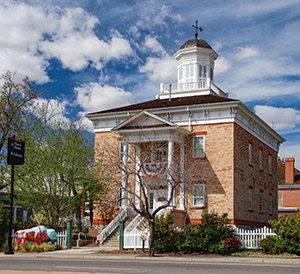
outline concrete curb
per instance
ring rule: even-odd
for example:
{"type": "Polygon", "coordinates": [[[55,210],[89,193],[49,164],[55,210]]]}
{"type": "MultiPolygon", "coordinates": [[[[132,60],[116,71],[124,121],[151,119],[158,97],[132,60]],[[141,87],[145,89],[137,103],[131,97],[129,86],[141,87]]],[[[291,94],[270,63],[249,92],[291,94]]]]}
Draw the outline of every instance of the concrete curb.
{"type": "Polygon", "coordinates": [[[74,249],[40,253],[16,253],[13,255],[5,255],[4,253],[0,254],[0,257],[4,257],[8,259],[11,258],[55,258],[64,259],[73,258],[95,260],[99,259],[116,260],[126,260],[165,261],[174,261],[181,262],[188,261],[192,262],[211,263],[224,263],[247,264],[252,264],[295,265],[300,265],[300,259],[282,258],[270,258],[262,257],[264,258],[250,257],[220,256],[194,255],[158,255],[154,257],[149,257],[145,254],[146,255],[138,254],[115,254],[97,253],[102,251],[108,251],[108,249],[98,248],[81,248],[79,249],[74,249]]]}

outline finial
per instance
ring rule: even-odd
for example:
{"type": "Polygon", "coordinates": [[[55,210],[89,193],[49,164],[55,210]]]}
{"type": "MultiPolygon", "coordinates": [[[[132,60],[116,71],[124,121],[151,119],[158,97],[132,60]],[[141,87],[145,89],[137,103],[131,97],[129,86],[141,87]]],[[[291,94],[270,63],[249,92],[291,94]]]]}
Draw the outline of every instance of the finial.
{"type": "Polygon", "coordinates": [[[195,38],[197,41],[198,37],[198,29],[200,33],[201,31],[202,33],[203,29],[204,28],[200,27],[197,26],[198,22],[197,20],[195,21],[196,25],[193,25],[191,26],[195,28],[195,38]]]}

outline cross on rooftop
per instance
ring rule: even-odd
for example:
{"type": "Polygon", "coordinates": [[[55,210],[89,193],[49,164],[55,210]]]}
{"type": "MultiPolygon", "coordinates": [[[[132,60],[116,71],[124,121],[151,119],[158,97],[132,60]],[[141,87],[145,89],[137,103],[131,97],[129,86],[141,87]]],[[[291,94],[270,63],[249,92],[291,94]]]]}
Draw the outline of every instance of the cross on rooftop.
{"type": "Polygon", "coordinates": [[[196,25],[193,25],[191,26],[195,28],[195,38],[197,41],[198,37],[198,29],[200,33],[201,31],[202,33],[203,29],[202,27],[198,27],[198,21],[197,20],[195,21],[196,25]]]}

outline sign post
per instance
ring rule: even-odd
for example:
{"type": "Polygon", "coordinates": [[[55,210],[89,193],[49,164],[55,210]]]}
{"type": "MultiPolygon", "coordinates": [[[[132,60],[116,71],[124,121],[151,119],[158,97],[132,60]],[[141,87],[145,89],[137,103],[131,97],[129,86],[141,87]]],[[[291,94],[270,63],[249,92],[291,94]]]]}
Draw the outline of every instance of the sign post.
{"type": "Polygon", "coordinates": [[[14,165],[20,165],[24,164],[25,145],[25,141],[21,141],[19,142],[15,140],[15,136],[8,138],[8,146],[7,163],[12,166],[11,171],[11,184],[10,203],[9,230],[8,243],[7,250],[6,248],[5,254],[14,254],[13,250],[12,249],[12,225],[13,205],[13,201],[14,179],[14,165]]]}

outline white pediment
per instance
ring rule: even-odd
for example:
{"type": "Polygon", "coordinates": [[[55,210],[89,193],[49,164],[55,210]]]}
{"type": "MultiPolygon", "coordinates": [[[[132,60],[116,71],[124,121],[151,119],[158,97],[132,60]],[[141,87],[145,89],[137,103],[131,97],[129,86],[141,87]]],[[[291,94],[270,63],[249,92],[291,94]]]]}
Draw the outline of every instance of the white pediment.
{"type": "Polygon", "coordinates": [[[134,128],[155,127],[166,126],[177,127],[179,126],[175,124],[156,115],[146,111],[143,111],[131,117],[125,121],[116,126],[113,130],[121,130],[123,129],[134,128]]]}

